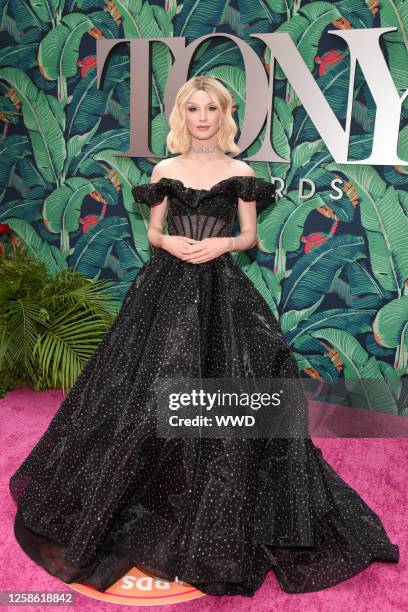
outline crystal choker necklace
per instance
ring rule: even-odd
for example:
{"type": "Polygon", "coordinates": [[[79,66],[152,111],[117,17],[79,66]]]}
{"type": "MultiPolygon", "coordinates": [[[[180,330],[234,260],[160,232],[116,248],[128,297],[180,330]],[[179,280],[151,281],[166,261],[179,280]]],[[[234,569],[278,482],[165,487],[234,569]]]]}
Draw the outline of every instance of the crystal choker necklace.
{"type": "Polygon", "coordinates": [[[190,147],[190,151],[197,153],[208,153],[213,152],[218,150],[218,147],[216,146],[212,147],[190,147]]]}

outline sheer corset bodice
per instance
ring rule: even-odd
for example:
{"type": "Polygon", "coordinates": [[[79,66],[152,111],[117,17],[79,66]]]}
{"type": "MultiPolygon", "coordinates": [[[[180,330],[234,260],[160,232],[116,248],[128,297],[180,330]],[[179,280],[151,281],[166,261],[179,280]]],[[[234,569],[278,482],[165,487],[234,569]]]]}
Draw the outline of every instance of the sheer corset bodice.
{"type": "Polygon", "coordinates": [[[204,238],[221,236],[230,236],[232,231],[232,222],[230,221],[218,218],[210,214],[174,214],[168,216],[168,233],[171,235],[177,235],[189,237],[198,240],[203,240],[204,238]]]}

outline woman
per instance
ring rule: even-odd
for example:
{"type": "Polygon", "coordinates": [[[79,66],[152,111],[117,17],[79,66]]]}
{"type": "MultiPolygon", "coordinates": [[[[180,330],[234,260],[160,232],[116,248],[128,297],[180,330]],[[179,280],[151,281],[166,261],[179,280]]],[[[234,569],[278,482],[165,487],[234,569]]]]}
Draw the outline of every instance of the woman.
{"type": "Polygon", "coordinates": [[[192,379],[287,380],[290,401],[288,407],[298,417],[304,415],[307,405],[297,364],[267,303],[240,267],[234,263],[230,251],[243,251],[256,244],[256,215],[275,201],[275,187],[254,175],[249,165],[229,157],[224,151],[238,151],[233,139],[237,129],[231,114],[232,100],[228,91],[213,77],[194,77],[180,88],[170,117],[169,150],[181,154],[156,164],[151,183],[132,188],[136,201],[150,206],[149,239],[155,250],[129,289],[119,315],[61,405],[42,438],[9,481],[17,505],[15,536],[26,553],[46,570],[66,582],[83,582],[104,591],[134,565],[148,573],[166,580],[182,580],[207,593],[252,596],[272,568],[286,593],[299,593],[323,589],[355,574],[373,561],[398,562],[399,548],[390,542],[380,520],[364,501],[332,470],[307,434],[277,437],[273,427],[268,435],[253,437],[158,436],[159,413],[155,385],[167,379],[192,379]],[[237,213],[241,232],[232,238],[232,224],[237,213]]]}

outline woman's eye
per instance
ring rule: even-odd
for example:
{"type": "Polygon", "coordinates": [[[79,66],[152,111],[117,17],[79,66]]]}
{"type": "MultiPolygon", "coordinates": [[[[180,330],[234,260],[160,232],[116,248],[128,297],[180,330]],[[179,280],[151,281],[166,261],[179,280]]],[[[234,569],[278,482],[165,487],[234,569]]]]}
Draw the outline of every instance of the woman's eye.
{"type": "MultiPolygon", "coordinates": [[[[210,109],[209,110],[217,111],[217,107],[212,106],[208,108],[210,109]]],[[[197,109],[194,107],[189,107],[188,110],[193,112],[197,109]]]]}

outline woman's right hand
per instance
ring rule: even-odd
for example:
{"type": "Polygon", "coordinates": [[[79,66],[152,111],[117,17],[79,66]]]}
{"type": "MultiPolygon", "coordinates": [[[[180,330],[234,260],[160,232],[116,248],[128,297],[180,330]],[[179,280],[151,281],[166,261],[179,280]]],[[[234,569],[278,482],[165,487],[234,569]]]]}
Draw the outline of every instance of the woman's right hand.
{"type": "Polygon", "coordinates": [[[199,241],[189,237],[184,236],[163,234],[161,243],[160,248],[162,248],[180,259],[183,259],[187,256],[191,254],[191,250],[189,246],[201,241],[199,241]]]}

